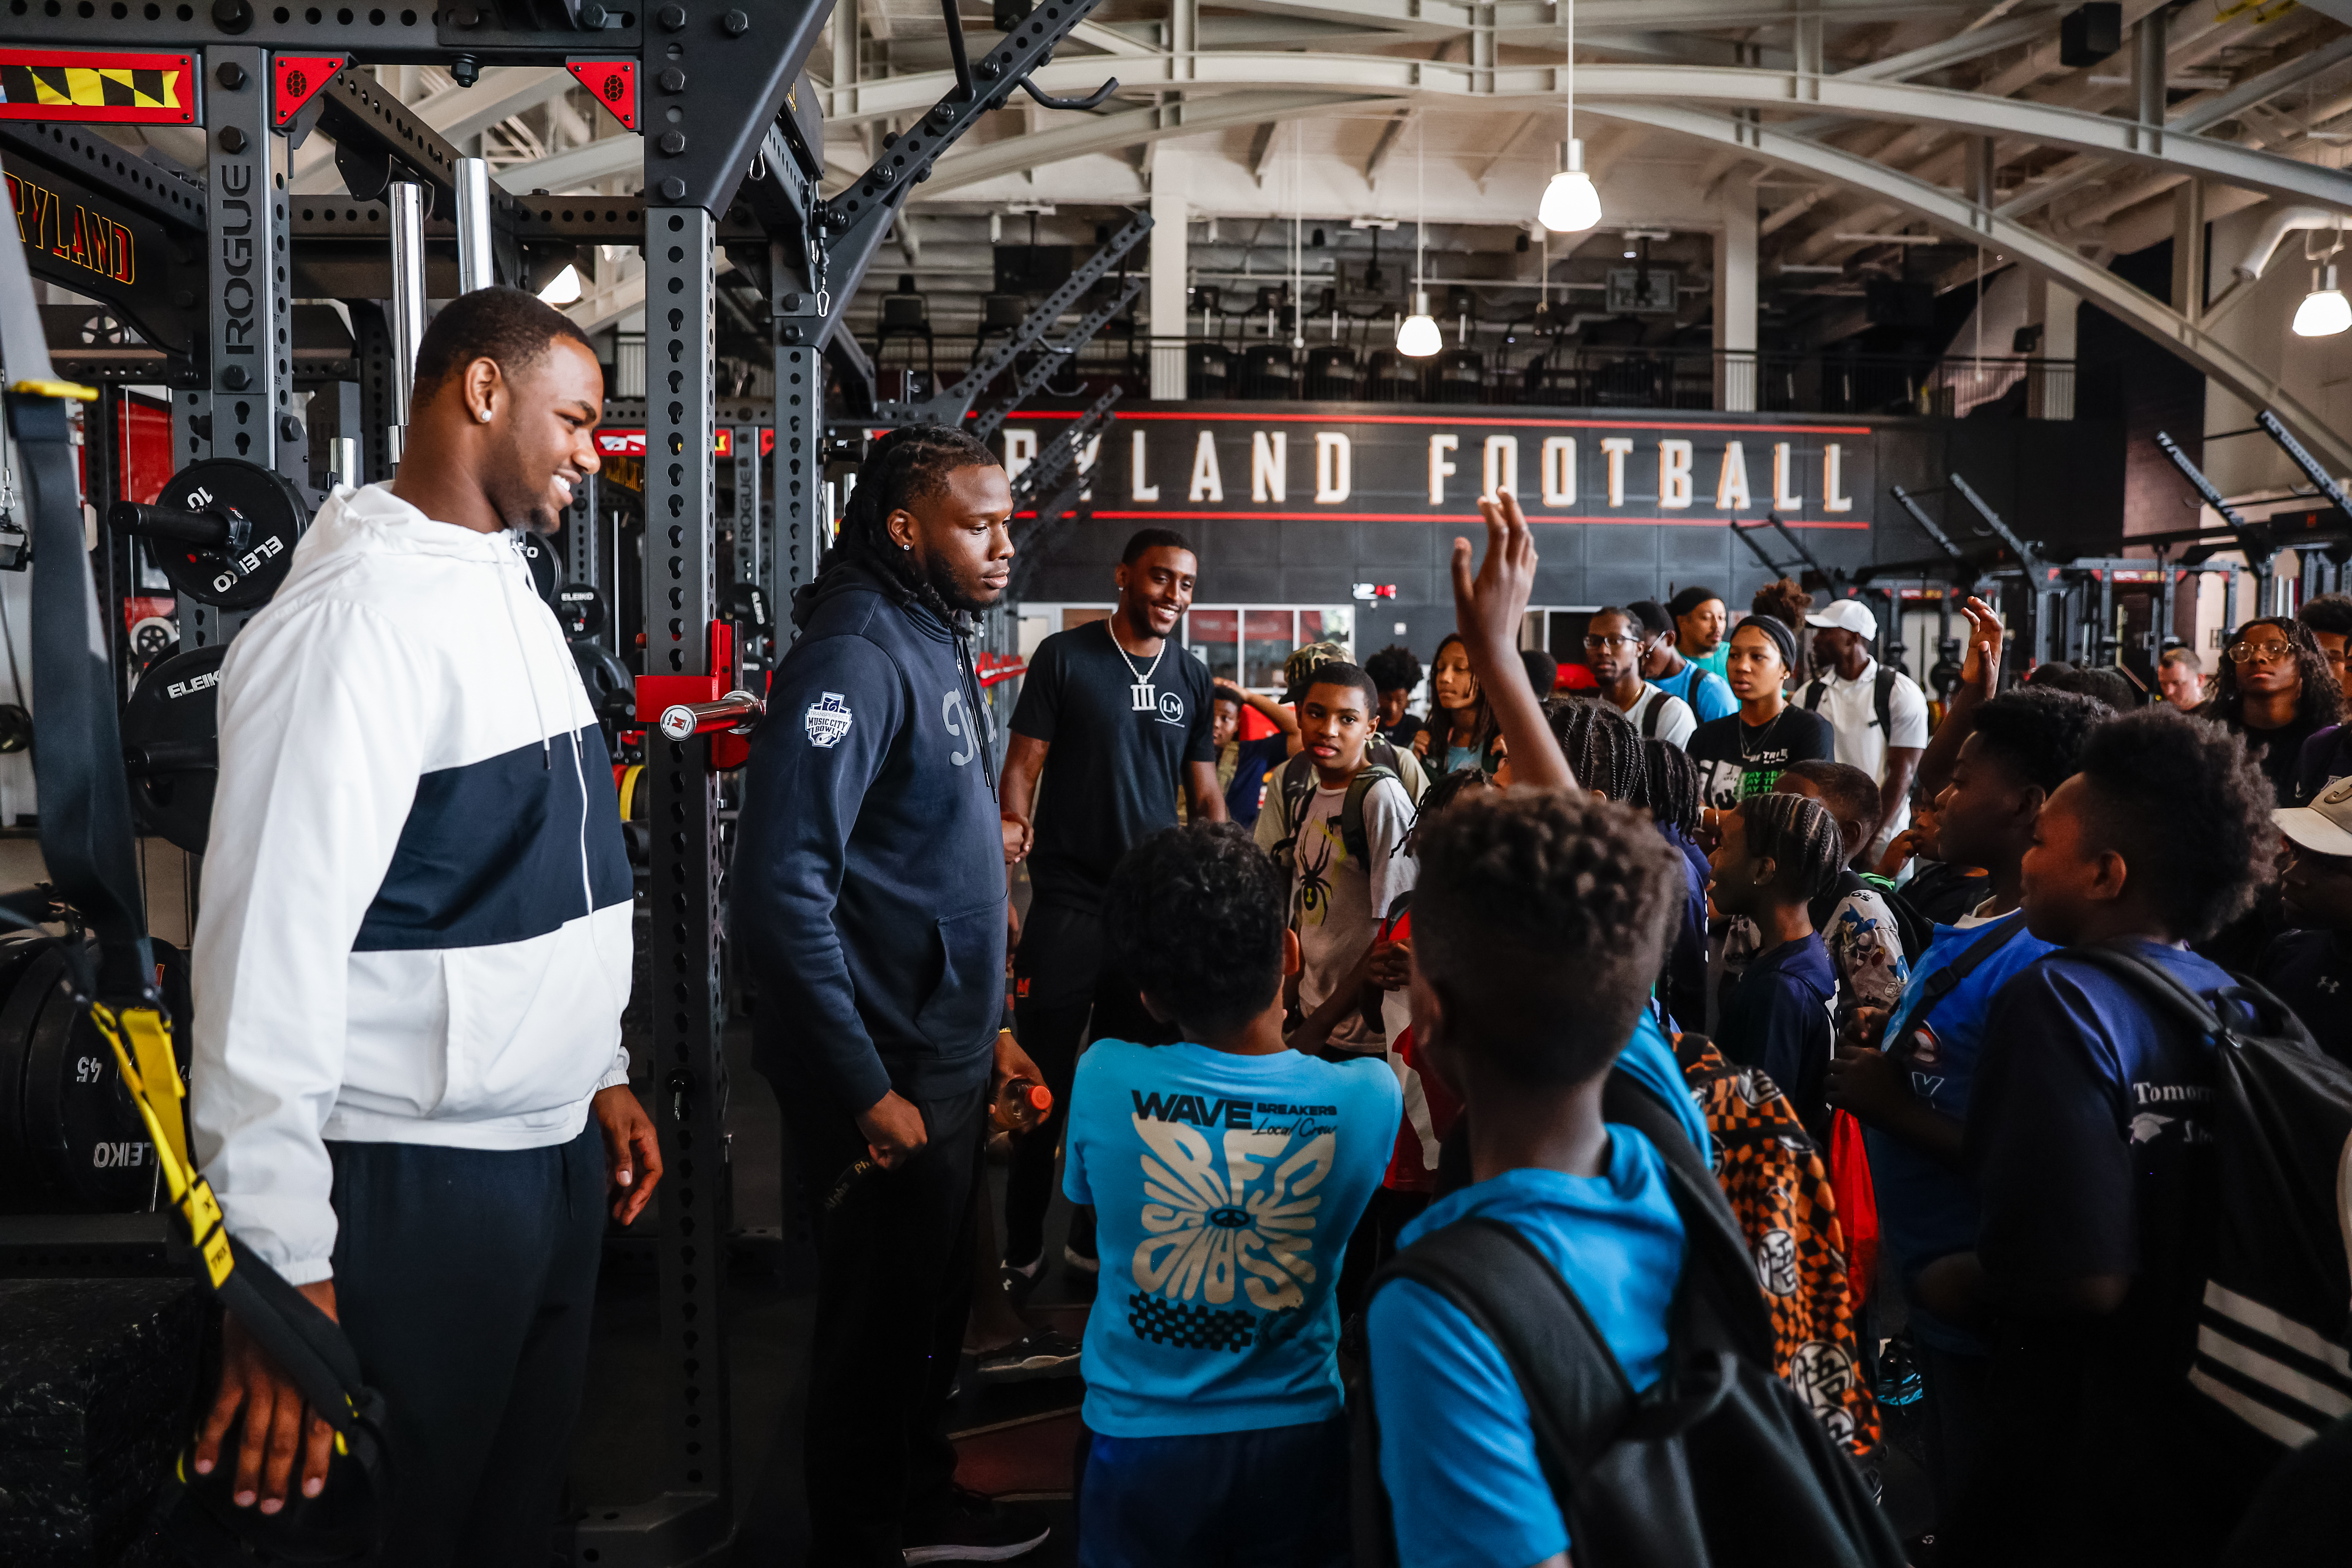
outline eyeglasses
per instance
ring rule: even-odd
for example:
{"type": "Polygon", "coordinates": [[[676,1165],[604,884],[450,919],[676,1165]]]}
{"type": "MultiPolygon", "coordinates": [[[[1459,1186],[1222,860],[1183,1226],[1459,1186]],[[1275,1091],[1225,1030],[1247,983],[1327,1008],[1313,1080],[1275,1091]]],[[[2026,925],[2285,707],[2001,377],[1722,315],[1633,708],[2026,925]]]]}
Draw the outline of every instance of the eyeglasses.
{"type": "Polygon", "coordinates": [[[2293,651],[2292,645],[2283,640],[2267,639],[2258,642],[2240,642],[2229,647],[2228,656],[2234,663],[2244,664],[2253,662],[2275,662],[2291,658],[2293,651]]]}
{"type": "Polygon", "coordinates": [[[1631,636],[1611,637],[1589,634],[1582,638],[1584,647],[1591,649],[1598,649],[1614,645],[1639,646],[1643,639],[1631,636]]]}

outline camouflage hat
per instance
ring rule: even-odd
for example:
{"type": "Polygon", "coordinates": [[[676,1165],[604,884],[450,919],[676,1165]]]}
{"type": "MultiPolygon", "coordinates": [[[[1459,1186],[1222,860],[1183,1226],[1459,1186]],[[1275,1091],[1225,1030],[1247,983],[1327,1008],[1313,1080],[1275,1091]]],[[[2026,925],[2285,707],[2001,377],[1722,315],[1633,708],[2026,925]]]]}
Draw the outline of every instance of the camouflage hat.
{"type": "Polygon", "coordinates": [[[1349,649],[1339,642],[1326,639],[1301,646],[1286,658],[1284,668],[1286,689],[1283,701],[1293,704],[1303,699],[1308,678],[1317,668],[1330,662],[1348,662],[1350,657],[1349,649]]]}

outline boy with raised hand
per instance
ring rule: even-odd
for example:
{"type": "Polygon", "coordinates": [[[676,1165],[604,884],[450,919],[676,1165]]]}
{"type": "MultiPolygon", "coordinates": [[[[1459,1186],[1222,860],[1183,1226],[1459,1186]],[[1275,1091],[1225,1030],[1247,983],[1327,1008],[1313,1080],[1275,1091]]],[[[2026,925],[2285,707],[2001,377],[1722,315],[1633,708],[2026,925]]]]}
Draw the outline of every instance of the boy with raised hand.
{"type": "MultiPolygon", "coordinates": [[[[1641,811],[1572,790],[1521,786],[1460,800],[1425,827],[1415,898],[1411,991],[1416,1048],[1465,1097],[1473,1184],[1438,1200],[1400,1235],[1400,1246],[1475,1215],[1507,1224],[1574,1284],[1595,1327],[1638,1392],[1664,1370],[1669,1310],[1682,1269],[1684,1237],[1661,1154],[1640,1132],[1601,1120],[1602,1081],[1642,1018],[1683,888],[1680,858],[1641,811]]],[[[1391,1503],[1398,1562],[1412,1564],[1561,1564],[1573,1544],[1533,1436],[1528,1403],[1503,1354],[1485,1331],[1438,1293],[1407,1278],[1377,1290],[1368,1312],[1371,1388],[1379,1415],[1381,1474],[1391,1503]]]]}
{"type": "MultiPolygon", "coordinates": [[[[1938,928],[1892,1011],[1864,1006],[1847,1025],[1831,1065],[1826,1099],[1863,1121],[1882,1230],[1911,1296],[1920,1272],[1943,1258],[1972,1248],[1979,1222],[1977,1194],[1961,1168],[1963,1130],[1993,999],[2014,974],[2054,948],[2030,931],[2019,906],[2023,864],[2043,804],[2074,770],[2093,727],[2110,712],[2091,698],[2028,687],[1984,701],[1971,711],[1970,729],[1933,810],[1939,853],[1987,870],[1978,884],[1986,894],[1970,911],[1938,928]]],[[[1914,1301],[1909,1321],[1926,1384],[1927,1469],[1940,1517],[1952,1517],[1978,1450],[1990,1366],[1989,1346],[1980,1336],[1914,1301]]]]}
{"type": "Polygon", "coordinates": [[[2061,947],[2011,979],[1990,1009],[1963,1140],[1963,1162],[1982,1204],[1976,1245],[1922,1271],[1917,1294],[1939,1316],[1985,1331],[1994,1352],[1982,1447],[1942,1563],[2210,1563],[2248,1498],[2251,1479],[2232,1472],[2207,1423],[2227,1420],[2188,1383],[2217,1222],[2212,1042],[2147,988],[2106,967],[2085,949],[2118,947],[2210,999],[2231,976],[2186,947],[2245,910],[2269,868],[2276,837],[2271,785],[2234,735],[2167,708],[2109,718],[2090,732],[2074,773],[2050,794],[2021,863],[2020,900],[2032,934],[2061,947]]]}
{"type": "Polygon", "coordinates": [[[1148,837],[1123,859],[1105,895],[1105,930],[1112,961],[1134,979],[1150,1013],[1179,1026],[1184,1043],[1155,1047],[1100,1039],[1078,1063],[1063,1182],[1072,1202],[1095,1205],[1103,1279],[1085,1339],[1086,1425],[1092,1435],[1080,1488],[1079,1562],[1090,1568],[1187,1568],[1215,1562],[1337,1566],[1346,1563],[1349,1435],[1336,1357],[1339,1321],[1334,1297],[1343,1250],[1391,1155],[1401,1110],[1397,1079],[1378,1060],[1325,1061],[1285,1047],[1282,979],[1298,968],[1299,941],[1286,927],[1283,875],[1237,826],[1200,824],[1148,837]]]}
{"type": "Polygon", "coordinates": [[[1291,917],[1302,951],[1297,1001],[1305,1019],[1294,1042],[1302,1049],[1381,1050],[1384,1032],[1361,1005],[1366,960],[1394,898],[1414,884],[1414,862],[1404,847],[1413,819],[1413,802],[1391,769],[1370,765],[1365,753],[1379,713],[1379,694],[1370,676],[1354,664],[1330,660],[1315,667],[1297,705],[1301,751],[1311,762],[1313,792],[1295,799],[1287,773],[1280,788],[1285,798],[1261,814],[1255,837],[1291,873],[1291,917]]]}

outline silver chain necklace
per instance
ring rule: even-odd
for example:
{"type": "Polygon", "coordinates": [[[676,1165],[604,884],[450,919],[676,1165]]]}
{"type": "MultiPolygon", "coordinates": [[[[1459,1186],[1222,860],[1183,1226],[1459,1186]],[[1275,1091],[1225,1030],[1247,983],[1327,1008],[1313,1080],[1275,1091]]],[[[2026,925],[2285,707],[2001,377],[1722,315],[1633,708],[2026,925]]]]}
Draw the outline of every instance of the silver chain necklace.
{"type": "MultiPolygon", "coordinates": [[[[1759,752],[1750,751],[1747,739],[1748,725],[1740,719],[1739,728],[1735,733],[1743,764],[1751,764],[1759,760],[1759,752]]],[[[1785,703],[1781,710],[1763,727],[1759,746],[1768,751],[1771,738],[1778,726],[1790,710],[1785,703]]]]}
{"type": "Polygon", "coordinates": [[[1130,689],[1130,709],[1138,712],[1158,712],[1156,689],[1150,679],[1166,651],[1169,638],[1160,638],[1161,645],[1149,667],[1138,672],[1107,617],[1103,623],[1115,649],[1135,678],[1130,689]]]}

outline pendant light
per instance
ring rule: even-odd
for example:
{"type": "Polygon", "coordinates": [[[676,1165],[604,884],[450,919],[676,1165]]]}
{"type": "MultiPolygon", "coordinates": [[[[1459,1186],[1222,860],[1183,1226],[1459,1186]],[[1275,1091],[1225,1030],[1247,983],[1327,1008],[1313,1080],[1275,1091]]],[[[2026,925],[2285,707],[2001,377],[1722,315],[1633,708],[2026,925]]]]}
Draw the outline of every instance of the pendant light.
{"type": "Polygon", "coordinates": [[[2352,328],[2352,304],[2338,286],[2337,268],[2332,263],[2314,270],[2314,288],[2300,303],[2292,323],[2292,331],[2302,337],[2324,337],[2340,334],[2352,328]]]}
{"type": "Polygon", "coordinates": [[[1601,220],[1601,207],[1594,184],[1583,168],[1581,142],[1575,136],[1573,104],[1574,62],[1573,0],[1559,0],[1565,16],[1567,42],[1565,70],[1568,139],[1560,146],[1560,171],[1552,177],[1539,203],[1538,220],[1550,231],[1563,233],[1589,231],[1601,220]]]}
{"type": "Polygon", "coordinates": [[[1442,348],[1442,333],[1431,315],[1425,274],[1425,122],[1416,120],[1416,253],[1414,311],[1400,324],[1396,340],[1397,351],[1405,357],[1422,359],[1435,355],[1442,348]]]}

